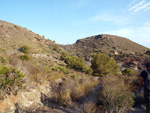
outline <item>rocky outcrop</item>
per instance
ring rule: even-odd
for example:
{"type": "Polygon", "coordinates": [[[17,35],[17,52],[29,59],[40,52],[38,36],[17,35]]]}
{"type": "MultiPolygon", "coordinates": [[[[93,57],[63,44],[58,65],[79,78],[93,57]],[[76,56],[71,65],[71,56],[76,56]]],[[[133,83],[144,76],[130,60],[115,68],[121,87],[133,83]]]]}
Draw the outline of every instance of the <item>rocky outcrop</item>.
{"type": "Polygon", "coordinates": [[[33,87],[27,88],[27,89],[23,91],[19,91],[17,95],[16,96],[12,95],[7,95],[5,99],[1,102],[0,103],[0,113],[13,113],[18,110],[28,109],[30,106],[30,108],[36,106],[36,108],[43,106],[43,102],[42,104],[41,99],[42,94],[43,94],[47,95],[51,88],[50,87],[50,83],[48,82],[44,82],[46,83],[41,84],[43,85],[37,84],[37,87],[33,87]]]}

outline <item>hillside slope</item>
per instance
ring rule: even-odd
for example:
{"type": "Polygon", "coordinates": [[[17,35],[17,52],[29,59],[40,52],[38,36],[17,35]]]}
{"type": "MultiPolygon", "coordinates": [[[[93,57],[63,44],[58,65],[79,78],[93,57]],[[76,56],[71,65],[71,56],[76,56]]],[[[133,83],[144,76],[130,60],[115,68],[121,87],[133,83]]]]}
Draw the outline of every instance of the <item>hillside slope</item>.
{"type": "MultiPolygon", "coordinates": [[[[2,21],[0,21],[0,112],[5,113],[19,112],[38,113],[48,112],[55,113],[70,113],[77,112],[86,113],[90,112],[94,113],[98,113],[106,111],[109,111],[108,107],[104,105],[106,101],[102,96],[111,97],[106,99],[114,100],[111,95],[122,95],[122,98],[116,96],[114,97],[120,100],[125,98],[123,97],[128,97],[132,100],[132,95],[127,94],[132,94],[131,90],[135,91],[135,87],[137,87],[138,76],[107,76],[103,78],[88,75],[83,71],[78,70],[78,71],[74,68],[68,67],[64,61],[60,60],[60,56],[62,52],[67,51],[72,55],[76,55],[87,60],[89,58],[88,62],[97,52],[101,52],[117,58],[115,55],[129,54],[133,53],[137,54],[141,58],[146,58],[141,55],[148,49],[126,39],[120,38],[115,36],[107,35],[99,35],[79,40],[73,45],[60,45],[50,40],[48,40],[33,32],[14,24],[2,21]],[[19,49],[25,45],[30,48],[29,53],[24,53],[19,49]],[[112,91],[108,96],[102,93],[106,91],[112,91]],[[116,94],[115,88],[118,90],[116,94]],[[127,91],[128,88],[132,89],[127,91]],[[131,46],[127,46],[128,43],[131,46]],[[27,57],[28,59],[23,59],[27,57]]],[[[124,111],[126,107],[130,111],[129,106],[133,105],[126,99],[120,101],[118,105],[112,103],[117,107],[111,111],[113,112],[117,112],[116,109],[121,108],[117,106],[123,105],[122,111],[124,111]],[[125,101],[127,100],[126,104],[120,103],[125,101]]],[[[78,60],[77,64],[81,64],[82,60],[78,60]]],[[[77,66],[85,66],[84,61],[83,64],[77,66]]],[[[107,105],[111,107],[112,109],[111,105],[107,105]]],[[[72,60],[70,63],[72,64],[72,60]]]]}
{"type": "Polygon", "coordinates": [[[49,50],[53,50],[55,45],[58,45],[54,43],[56,42],[54,42],[49,40],[47,40],[43,37],[38,34],[35,33],[25,28],[23,28],[17,25],[3,21],[0,20],[0,49],[7,51],[16,51],[22,46],[26,45],[30,47],[31,48],[31,52],[34,53],[45,53],[52,52],[49,50]]]}

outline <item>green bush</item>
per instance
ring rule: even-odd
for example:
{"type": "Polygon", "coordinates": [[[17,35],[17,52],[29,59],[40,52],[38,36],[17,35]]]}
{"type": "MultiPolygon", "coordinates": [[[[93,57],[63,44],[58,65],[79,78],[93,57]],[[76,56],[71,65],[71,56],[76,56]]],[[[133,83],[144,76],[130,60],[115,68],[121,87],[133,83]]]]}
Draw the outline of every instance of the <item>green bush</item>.
{"type": "Polygon", "coordinates": [[[150,50],[147,50],[146,53],[148,55],[150,55],[150,50]]]}
{"type": "Polygon", "coordinates": [[[68,65],[66,66],[77,70],[83,70],[83,59],[81,59],[75,56],[71,56],[73,57],[69,57],[65,59],[65,63],[68,65]]]}
{"type": "Polygon", "coordinates": [[[64,60],[69,57],[69,54],[65,52],[62,52],[60,58],[60,60],[64,60]]]}
{"type": "Polygon", "coordinates": [[[24,61],[24,60],[28,61],[26,60],[32,59],[27,55],[22,55],[18,57],[20,58],[20,60],[24,61]]]}
{"type": "Polygon", "coordinates": [[[20,48],[21,52],[25,53],[26,54],[30,52],[30,47],[26,45],[25,45],[21,47],[20,48]]]}
{"type": "Polygon", "coordinates": [[[117,75],[119,71],[119,67],[117,66],[116,61],[112,58],[111,58],[108,56],[101,53],[98,53],[98,54],[94,56],[94,57],[91,61],[91,67],[93,70],[93,74],[96,76],[100,76],[113,75],[117,75]]]}
{"type": "Polygon", "coordinates": [[[73,57],[69,57],[65,59],[65,63],[67,64],[67,67],[75,69],[75,70],[84,72],[88,74],[90,74],[92,70],[84,63],[84,60],[79,58],[75,56],[71,56],[73,57]]]}
{"type": "Polygon", "coordinates": [[[22,88],[23,80],[24,76],[25,78],[25,74],[24,74],[20,71],[16,70],[18,69],[6,67],[0,66],[0,100],[4,98],[5,94],[11,94],[9,93],[16,94],[19,89],[22,88]]]}
{"type": "Polygon", "coordinates": [[[133,73],[135,72],[131,69],[127,68],[123,70],[122,73],[124,75],[134,74],[133,73]]]}

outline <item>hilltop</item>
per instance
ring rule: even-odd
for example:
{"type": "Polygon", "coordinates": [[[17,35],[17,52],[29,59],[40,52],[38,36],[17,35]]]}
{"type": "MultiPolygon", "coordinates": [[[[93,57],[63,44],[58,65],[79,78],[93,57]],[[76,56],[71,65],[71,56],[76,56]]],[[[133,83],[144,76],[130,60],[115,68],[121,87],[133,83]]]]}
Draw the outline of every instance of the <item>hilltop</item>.
{"type": "Polygon", "coordinates": [[[145,47],[126,38],[112,35],[104,34],[99,34],[101,35],[97,35],[81,39],[77,40],[75,44],[69,45],[61,46],[66,50],[72,55],[75,55],[85,60],[85,61],[90,62],[90,61],[95,54],[100,52],[110,56],[111,57],[113,57],[122,67],[126,67],[126,68],[131,66],[132,69],[136,68],[143,69],[144,67],[145,66],[140,66],[150,57],[144,53],[149,49],[145,47]],[[136,65],[135,63],[136,61],[136,65]]]}
{"type": "Polygon", "coordinates": [[[95,52],[102,52],[106,54],[109,54],[114,52],[115,53],[116,51],[116,54],[122,52],[120,53],[134,54],[138,53],[139,54],[143,54],[149,49],[145,47],[126,38],[121,37],[112,35],[104,34],[100,34],[102,35],[98,35],[89,37],[82,39],[77,40],[76,43],[75,43],[71,45],[67,45],[63,47],[68,50],[70,52],[72,52],[72,54],[79,54],[83,57],[85,57],[89,55],[89,54],[93,54],[95,52]]]}

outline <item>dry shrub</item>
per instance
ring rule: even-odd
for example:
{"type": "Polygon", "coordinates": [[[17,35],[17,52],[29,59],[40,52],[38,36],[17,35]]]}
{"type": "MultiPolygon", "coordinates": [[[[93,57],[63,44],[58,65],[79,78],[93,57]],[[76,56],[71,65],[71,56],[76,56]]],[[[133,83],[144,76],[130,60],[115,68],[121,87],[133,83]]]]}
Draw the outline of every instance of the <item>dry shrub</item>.
{"type": "Polygon", "coordinates": [[[131,75],[123,76],[125,84],[129,84],[130,86],[130,88],[129,89],[133,91],[136,91],[138,88],[140,80],[140,75],[139,77],[140,73],[138,72],[135,73],[131,75]]]}
{"type": "Polygon", "coordinates": [[[71,99],[70,94],[71,96],[71,92],[70,89],[65,89],[67,90],[60,90],[59,94],[57,94],[58,96],[58,102],[63,104],[64,105],[70,106],[72,102],[71,99]]]}
{"type": "Polygon", "coordinates": [[[95,85],[95,81],[93,81],[87,77],[83,76],[81,78],[81,76],[77,78],[74,80],[74,88],[72,90],[72,94],[71,94],[73,99],[76,100],[77,98],[77,100],[85,96],[95,85]]]}
{"type": "Polygon", "coordinates": [[[112,113],[114,112],[121,113],[125,110],[128,109],[133,106],[134,102],[134,94],[132,91],[131,93],[130,84],[125,84],[124,78],[120,76],[113,76],[111,77],[107,77],[103,78],[102,89],[99,94],[99,97],[103,104],[103,110],[106,112],[112,113]]]}
{"type": "Polygon", "coordinates": [[[98,108],[95,103],[88,101],[90,102],[85,103],[82,111],[84,112],[82,113],[100,113],[99,109],[98,108]]]}
{"type": "Polygon", "coordinates": [[[51,95],[50,98],[51,102],[57,103],[59,105],[67,106],[68,107],[72,105],[72,102],[70,94],[71,96],[70,92],[71,93],[70,89],[66,89],[64,90],[59,90],[51,91],[51,95]]]}
{"type": "MultiPolygon", "coordinates": [[[[62,104],[62,105],[71,106],[73,105],[73,102],[83,101],[81,100],[84,99],[87,95],[94,87],[95,86],[99,84],[99,80],[98,79],[94,79],[94,77],[88,76],[84,74],[79,75],[81,76],[76,76],[76,77],[72,79],[72,78],[69,79],[68,77],[63,80],[61,84],[55,85],[53,89],[52,88],[53,95],[56,95],[52,97],[55,101],[62,104]]],[[[54,72],[52,73],[56,75],[50,76],[49,80],[54,81],[56,80],[64,77],[64,74],[62,73],[54,72]]]]}
{"type": "Polygon", "coordinates": [[[80,75],[82,76],[79,76],[75,78],[72,80],[69,79],[69,80],[62,84],[63,89],[66,89],[67,88],[71,90],[71,96],[73,101],[80,100],[88,94],[88,92],[92,90],[92,88],[95,88],[93,87],[99,84],[99,80],[97,79],[93,79],[93,77],[84,75],[80,75]]]}

